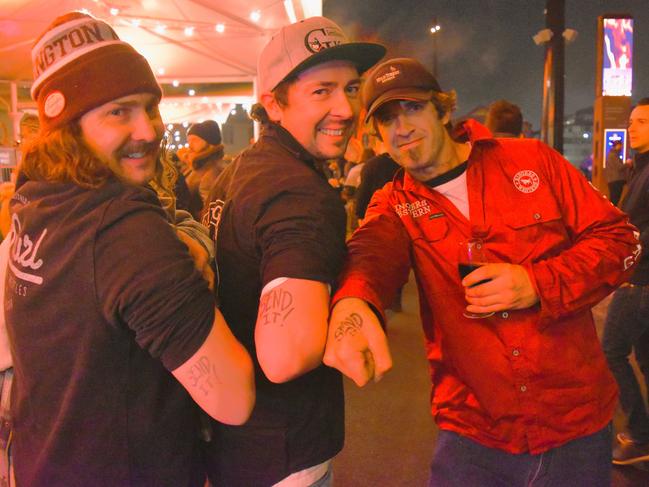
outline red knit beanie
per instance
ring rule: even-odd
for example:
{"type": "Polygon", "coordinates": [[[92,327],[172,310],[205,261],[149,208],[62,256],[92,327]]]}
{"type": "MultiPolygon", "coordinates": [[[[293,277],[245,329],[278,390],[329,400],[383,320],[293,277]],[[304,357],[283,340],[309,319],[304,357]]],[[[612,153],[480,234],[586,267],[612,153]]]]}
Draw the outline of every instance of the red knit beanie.
{"type": "Polygon", "coordinates": [[[103,21],[81,12],[72,12],[57,18],[40,37],[32,49],[32,59],[34,82],[31,91],[32,98],[37,102],[42,132],[47,133],[78,118],[87,112],[112,100],[135,93],[150,93],[160,99],[162,92],[148,63],[130,44],[120,40],[110,25],[103,21]]]}

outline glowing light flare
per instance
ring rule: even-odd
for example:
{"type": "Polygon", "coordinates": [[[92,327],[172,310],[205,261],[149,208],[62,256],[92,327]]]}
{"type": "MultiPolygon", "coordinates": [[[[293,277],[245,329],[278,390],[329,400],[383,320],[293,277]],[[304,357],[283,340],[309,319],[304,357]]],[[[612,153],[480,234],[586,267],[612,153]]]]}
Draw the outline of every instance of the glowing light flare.
{"type": "Polygon", "coordinates": [[[193,26],[187,26],[189,27],[185,27],[183,31],[185,35],[185,36],[189,37],[193,36],[195,29],[195,27],[193,26]]]}
{"type": "Polygon", "coordinates": [[[261,19],[261,11],[259,10],[255,10],[251,12],[249,17],[251,21],[255,22],[256,23],[260,21],[261,19]]]}
{"type": "Polygon", "coordinates": [[[322,11],[322,0],[300,0],[300,1],[304,15],[304,18],[307,18],[315,16],[322,16],[323,12],[322,11]]]}
{"type": "Polygon", "coordinates": [[[439,25],[435,25],[430,28],[430,32],[433,34],[437,33],[440,29],[441,31],[441,26],[439,25]]]}
{"type": "Polygon", "coordinates": [[[219,23],[215,25],[215,31],[219,33],[224,33],[225,29],[225,25],[223,23],[219,23]]]}
{"type": "Polygon", "coordinates": [[[293,0],[284,0],[283,2],[286,13],[289,19],[290,23],[296,23],[297,19],[295,11],[293,4],[293,0]]]}

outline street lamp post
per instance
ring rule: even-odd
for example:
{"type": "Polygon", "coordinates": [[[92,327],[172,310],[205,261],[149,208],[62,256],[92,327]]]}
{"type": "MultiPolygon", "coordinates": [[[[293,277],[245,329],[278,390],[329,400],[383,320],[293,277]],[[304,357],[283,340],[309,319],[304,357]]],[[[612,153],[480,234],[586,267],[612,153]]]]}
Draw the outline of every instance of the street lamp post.
{"type": "Polygon", "coordinates": [[[433,67],[432,72],[435,78],[437,78],[437,34],[441,28],[437,22],[437,18],[435,15],[433,18],[433,24],[430,31],[433,36],[433,67]]]}

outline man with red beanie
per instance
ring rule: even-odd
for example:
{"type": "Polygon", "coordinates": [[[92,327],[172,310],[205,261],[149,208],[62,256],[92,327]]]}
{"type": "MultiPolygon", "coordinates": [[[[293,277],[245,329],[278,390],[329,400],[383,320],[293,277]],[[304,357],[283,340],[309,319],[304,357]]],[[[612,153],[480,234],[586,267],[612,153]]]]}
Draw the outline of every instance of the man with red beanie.
{"type": "Polygon", "coordinates": [[[396,289],[406,281],[413,267],[420,295],[420,310],[432,380],[431,409],[439,430],[431,468],[430,486],[611,486],[611,422],[618,393],[597,338],[590,308],[630,276],[640,250],[637,233],[626,216],[601,195],[563,157],[536,139],[494,138],[485,127],[469,119],[452,136],[448,124],[455,105],[455,92],[444,92],[428,69],[412,58],[396,58],[381,63],[367,75],[361,99],[390,156],[402,167],[388,184],[374,194],[362,223],[348,243],[347,260],[334,301],[324,362],[339,369],[361,386],[382,376],[392,365],[386,338],[380,323],[396,289]]]}
{"type": "Polygon", "coordinates": [[[255,399],[250,358],[230,332],[187,251],[170,226],[154,192],[145,185],[160,173],[159,147],[164,128],[158,109],[161,91],[146,60],[128,44],[120,40],[108,23],[75,11],[55,19],[33,47],[34,82],[31,94],[38,104],[41,129],[40,138],[26,149],[11,208],[13,215],[11,253],[7,273],[4,307],[14,363],[15,377],[12,404],[14,466],[18,486],[203,486],[204,476],[198,446],[198,403],[208,414],[224,422],[241,423],[247,419],[255,399]]]}

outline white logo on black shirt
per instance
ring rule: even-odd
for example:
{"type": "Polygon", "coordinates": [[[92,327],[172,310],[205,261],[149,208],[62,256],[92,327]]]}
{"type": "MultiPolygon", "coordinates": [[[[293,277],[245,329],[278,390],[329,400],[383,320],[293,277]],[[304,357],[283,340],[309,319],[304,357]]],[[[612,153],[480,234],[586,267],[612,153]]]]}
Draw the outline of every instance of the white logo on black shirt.
{"type": "Polygon", "coordinates": [[[46,227],[39,236],[33,239],[26,233],[21,233],[21,224],[16,214],[12,216],[11,248],[8,265],[11,270],[18,279],[40,285],[44,282],[42,276],[32,272],[41,268],[43,264],[43,260],[37,257],[38,251],[47,233],[46,227]]]}
{"type": "Polygon", "coordinates": [[[222,200],[218,199],[211,202],[210,203],[207,210],[203,215],[202,224],[208,228],[210,236],[214,242],[216,242],[218,233],[218,229],[225,202],[222,200]]]}

